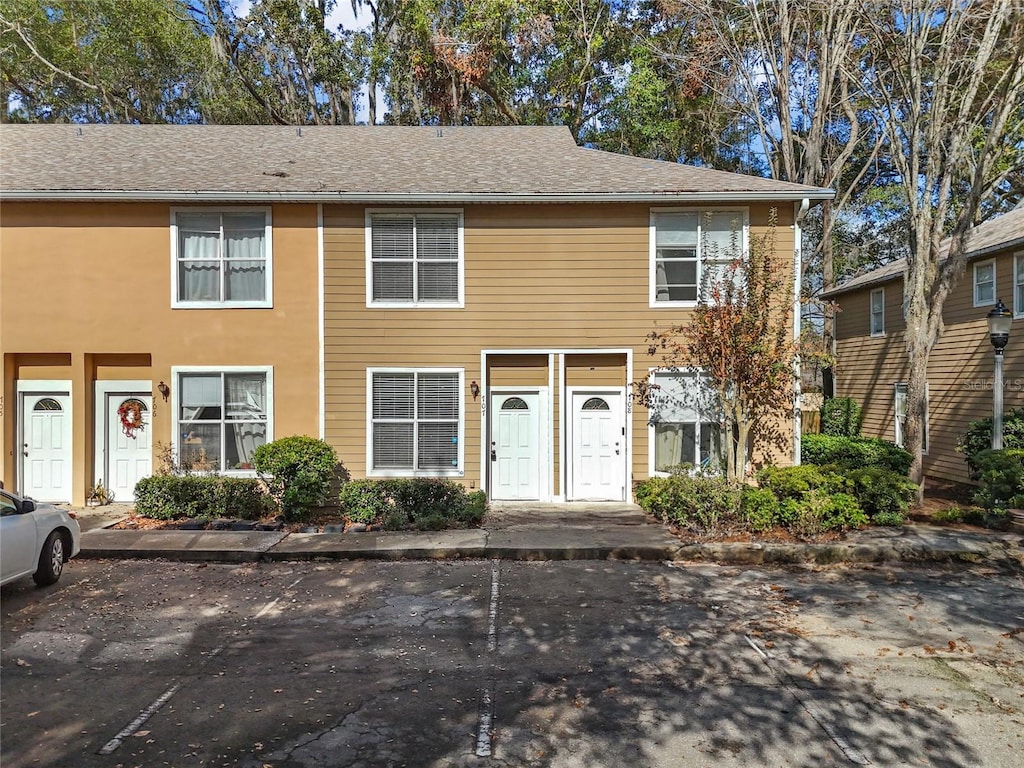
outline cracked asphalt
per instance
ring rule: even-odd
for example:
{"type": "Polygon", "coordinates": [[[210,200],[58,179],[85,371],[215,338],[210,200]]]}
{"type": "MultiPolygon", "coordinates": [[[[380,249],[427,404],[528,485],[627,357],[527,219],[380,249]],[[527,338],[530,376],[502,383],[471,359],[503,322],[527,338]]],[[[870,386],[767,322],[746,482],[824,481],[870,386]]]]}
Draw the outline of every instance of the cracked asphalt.
{"type": "Polygon", "coordinates": [[[240,766],[244,768],[507,766],[1019,766],[1024,743],[1024,576],[979,565],[786,568],[782,569],[596,561],[555,562],[325,562],[202,565],[153,561],[72,561],[58,585],[38,590],[26,579],[2,588],[0,762],[7,768],[26,766],[240,766]]]}

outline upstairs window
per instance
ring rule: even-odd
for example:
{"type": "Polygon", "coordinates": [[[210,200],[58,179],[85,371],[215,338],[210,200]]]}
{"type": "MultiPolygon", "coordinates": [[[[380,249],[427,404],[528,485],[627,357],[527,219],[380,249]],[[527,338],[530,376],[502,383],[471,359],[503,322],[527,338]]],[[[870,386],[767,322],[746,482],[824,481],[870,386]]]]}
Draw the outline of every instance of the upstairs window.
{"type": "Polygon", "coordinates": [[[719,279],[732,261],[745,255],[747,232],[745,211],[720,211],[685,210],[681,211],[657,211],[652,213],[651,226],[650,306],[676,306],[697,304],[702,284],[719,279]]]}
{"type": "Polygon", "coordinates": [[[871,290],[870,299],[870,336],[885,336],[884,307],[884,288],[871,290]]]}
{"type": "Polygon", "coordinates": [[[176,210],[173,214],[173,284],[172,306],[178,308],[214,308],[218,307],[255,308],[272,306],[271,251],[271,216],[269,210],[223,210],[176,210]]]}
{"type": "Polygon", "coordinates": [[[368,249],[368,306],[413,307],[417,306],[460,307],[463,301],[462,274],[462,238],[461,215],[456,213],[370,213],[368,217],[367,237],[368,249]]]}
{"type": "Polygon", "coordinates": [[[996,304],[996,265],[994,259],[974,264],[974,306],[981,306],[996,304]]]}

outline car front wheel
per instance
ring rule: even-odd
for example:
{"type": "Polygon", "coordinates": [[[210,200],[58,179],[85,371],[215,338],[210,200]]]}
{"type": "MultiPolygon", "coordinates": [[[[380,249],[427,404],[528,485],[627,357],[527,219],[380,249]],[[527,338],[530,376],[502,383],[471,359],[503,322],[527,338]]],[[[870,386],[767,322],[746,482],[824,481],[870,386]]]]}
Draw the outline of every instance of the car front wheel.
{"type": "Polygon", "coordinates": [[[50,585],[56,583],[60,577],[64,566],[64,541],[59,532],[53,530],[47,538],[40,555],[37,571],[33,574],[33,578],[36,584],[41,586],[50,585]]]}

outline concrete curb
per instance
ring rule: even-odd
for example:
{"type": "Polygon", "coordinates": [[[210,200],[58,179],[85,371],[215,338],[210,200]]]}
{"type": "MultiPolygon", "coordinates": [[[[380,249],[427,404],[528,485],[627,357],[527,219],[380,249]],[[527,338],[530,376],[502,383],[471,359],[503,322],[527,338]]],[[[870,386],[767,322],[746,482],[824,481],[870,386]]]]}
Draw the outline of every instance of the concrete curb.
{"type": "Polygon", "coordinates": [[[498,530],[475,529],[432,532],[367,532],[355,534],[211,531],[138,531],[98,529],[83,534],[81,558],[162,559],[202,562],[290,561],[309,560],[497,559],[531,561],[576,560],[618,560],[704,562],[741,565],[924,562],[995,562],[1017,567],[1024,566],[1024,551],[1014,535],[986,542],[976,535],[960,536],[954,531],[921,530],[869,535],[866,539],[823,544],[773,543],[713,543],[683,544],[658,525],[616,527],[498,530]]]}

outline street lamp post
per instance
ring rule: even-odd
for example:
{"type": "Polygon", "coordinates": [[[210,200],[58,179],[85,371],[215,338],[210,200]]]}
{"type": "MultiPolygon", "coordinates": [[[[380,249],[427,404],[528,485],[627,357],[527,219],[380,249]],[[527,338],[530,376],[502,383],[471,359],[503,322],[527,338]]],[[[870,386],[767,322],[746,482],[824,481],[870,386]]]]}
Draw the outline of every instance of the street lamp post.
{"type": "Polygon", "coordinates": [[[993,424],[991,446],[993,450],[999,450],[1003,448],[1003,369],[1004,349],[1008,342],[1010,329],[1012,324],[1012,314],[1000,299],[987,316],[990,340],[995,352],[994,370],[993,407],[993,424]]]}

